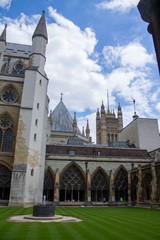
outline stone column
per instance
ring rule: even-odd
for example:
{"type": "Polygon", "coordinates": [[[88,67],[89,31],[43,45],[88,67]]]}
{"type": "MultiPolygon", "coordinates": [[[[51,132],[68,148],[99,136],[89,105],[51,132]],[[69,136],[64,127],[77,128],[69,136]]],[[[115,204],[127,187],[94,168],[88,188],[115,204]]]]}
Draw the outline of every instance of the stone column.
{"type": "Polygon", "coordinates": [[[57,202],[58,204],[59,200],[60,188],[59,176],[59,173],[58,169],[57,169],[55,177],[54,190],[54,202],[56,203],[57,202]]]}
{"type": "Polygon", "coordinates": [[[152,181],[152,186],[151,199],[152,203],[157,203],[158,201],[158,193],[157,189],[158,191],[157,186],[157,180],[155,166],[155,162],[152,162],[151,165],[152,181]]]}
{"type": "Polygon", "coordinates": [[[159,70],[160,73],[160,0],[140,0],[139,4],[137,6],[143,20],[149,23],[148,30],[149,33],[152,34],[153,39],[155,48],[156,54],[159,70]]]}
{"type": "Polygon", "coordinates": [[[138,182],[137,197],[137,203],[140,204],[138,203],[142,202],[142,173],[141,166],[139,163],[138,168],[138,182]]]}
{"type": "Polygon", "coordinates": [[[91,200],[91,177],[90,172],[88,169],[87,180],[87,200],[90,204],[91,200]]]}
{"type": "Polygon", "coordinates": [[[131,205],[131,175],[129,170],[128,173],[128,205],[131,205]]]}
{"type": "Polygon", "coordinates": [[[109,201],[110,203],[115,202],[115,193],[114,182],[114,178],[112,170],[110,172],[110,190],[109,201]]]}

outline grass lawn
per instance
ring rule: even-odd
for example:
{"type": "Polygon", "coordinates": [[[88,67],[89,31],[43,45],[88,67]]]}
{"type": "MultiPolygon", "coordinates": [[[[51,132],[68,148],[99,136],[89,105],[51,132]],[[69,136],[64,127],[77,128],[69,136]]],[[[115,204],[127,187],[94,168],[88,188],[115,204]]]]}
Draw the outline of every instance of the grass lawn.
{"type": "Polygon", "coordinates": [[[25,209],[21,208],[12,208],[0,207],[0,240],[20,240],[38,240],[36,239],[45,240],[59,240],[57,239],[66,240],[64,239],[71,240],[73,239],[78,240],[96,239],[103,240],[149,240],[160,240],[160,210],[117,207],[56,207],[56,214],[73,216],[79,218],[83,220],[82,222],[50,223],[18,223],[6,222],[6,219],[11,216],[17,215],[30,214],[32,213],[32,208],[25,209]]]}

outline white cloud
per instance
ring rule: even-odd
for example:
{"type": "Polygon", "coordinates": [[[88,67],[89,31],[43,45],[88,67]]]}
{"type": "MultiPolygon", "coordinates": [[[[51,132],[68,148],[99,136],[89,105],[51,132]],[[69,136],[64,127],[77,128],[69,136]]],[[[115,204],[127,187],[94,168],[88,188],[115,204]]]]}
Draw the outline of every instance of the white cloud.
{"type": "Polygon", "coordinates": [[[132,8],[136,7],[139,1],[140,0],[111,0],[109,1],[103,1],[102,3],[98,4],[97,3],[97,8],[102,9],[107,9],[120,12],[129,12],[131,8],[132,8]]]}
{"type": "Polygon", "coordinates": [[[0,0],[0,7],[3,8],[7,9],[8,10],[10,8],[12,0],[0,0]]]}
{"type": "MultiPolygon", "coordinates": [[[[46,64],[45,69],[50,81],[49,82],[48,94],[50,98],[50,109],[54,109],[60,99],[60,93],[63,92],[63,98],[65,104],[69,110],[80,112],[84,112],[88,115],[77,119],[79,124],[79,128],[82,129],[82,126],[86,126],[86,120],[89,119],[89,123],[93,140],[95,143],[95,123],[95,110],[100,106],[103,99],[106,106],[106,95],[107,89],[109,89],[110,99],[110,104],[111,108],[117,108],[117,97],[124,100],[126,106],[122,106],[125,126],[132,120],[133,110],[132,97],[136,99],[136,103],[137,113],[141,116],[147,114],[152,114],[152,110],[149,102],[152,97],[153,104],[158,97],[158,93],[151,93],[152,86],[153,84],[150,79],[150,66],[154,62],[152,54],[149,54],[145,48],[138,42],[132,42],[124,46],[105,46],[103,50],[103,54],[95,52],[95,47],[97,43],[96,35],[93,29],[89,28],[82,30],[72,22],[61,15],[57,13],[57,11],[50,7],[49,10],[51,21],[47,25],[49,40],[47,50],[46,64]],[[103,56],[104,64],[103,69],[96,58],[103,56]],[[89,110],[91,114],[86,113],[89,110]]],[[[7,32],[7,41],[31,45],[32,41],[32,34],[41,15],[28,16],[22,13],[18,19],[2,18],[3,23],[8,23],[7,32]]],[[[4,25],[0,25],[0,31],[4,29],[4,25]]]]}
{"type": "Polygon", "coordinates": [[[160,111],[160,101],[158,104],[157,102],[156,108],[158,111],[159,113],[160,111]]]}

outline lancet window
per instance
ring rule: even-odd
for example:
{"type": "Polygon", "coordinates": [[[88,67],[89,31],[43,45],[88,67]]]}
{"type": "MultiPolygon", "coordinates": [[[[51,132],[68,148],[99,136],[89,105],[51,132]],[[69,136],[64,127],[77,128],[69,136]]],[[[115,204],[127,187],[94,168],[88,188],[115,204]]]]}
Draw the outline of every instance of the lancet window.
{"type": "Polygon", "coordinates": [[[0,118],[0,151],[5,152],[12,152],[13,140],[13,126],[12,122],[8,116],[7,115],[0,118]]]}

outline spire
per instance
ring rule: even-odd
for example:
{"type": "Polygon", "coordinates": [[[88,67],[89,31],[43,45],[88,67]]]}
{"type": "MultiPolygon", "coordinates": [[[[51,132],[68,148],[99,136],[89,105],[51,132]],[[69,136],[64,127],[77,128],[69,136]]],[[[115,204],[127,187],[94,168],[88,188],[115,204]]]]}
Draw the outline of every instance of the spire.
{"type": "Polygon", "coordinates": [[[101,111],[101,115],[104,115],[105,113],[105,108],[102,100],[101,111]]]}
{"type": "Polygon", "coordinates": [[[5,24],[5,27],[0,37],[0,41],[2,41],[6,42],[6,32],[7,24],[5,24]]]}
{"type": "Polygon", "coordinates": [[[108,88],[107,90],[107,112],[110,112],[109,107],[109,97],[108,88]]]}
{"type": "Polygon", "coordinates": [[[48,37],[46,25],[45,15],[45,11],[44,10],[38,24],[32,37],[32,39],[37,36],[39,36],[44,37],[47,41],[48,43],[48,37]]]}
{"type": "Polygon", "coordinates": [[[90,136],[90,132],[89,125],[89,121],[87,120],[86,132],[86,136],[89,140],[90,136]]]}
{"type": "Polygon", "coordinates": [[[82,135],[85,136],[84,131],[84,125],[82,128],[82,135]]]}
{"type": "Polygon", "coordinates": [[[77,123],[76,116],[76,112],[74,112],[73,126],[73,130],[76,135],[77,132],[77,123]]]}

